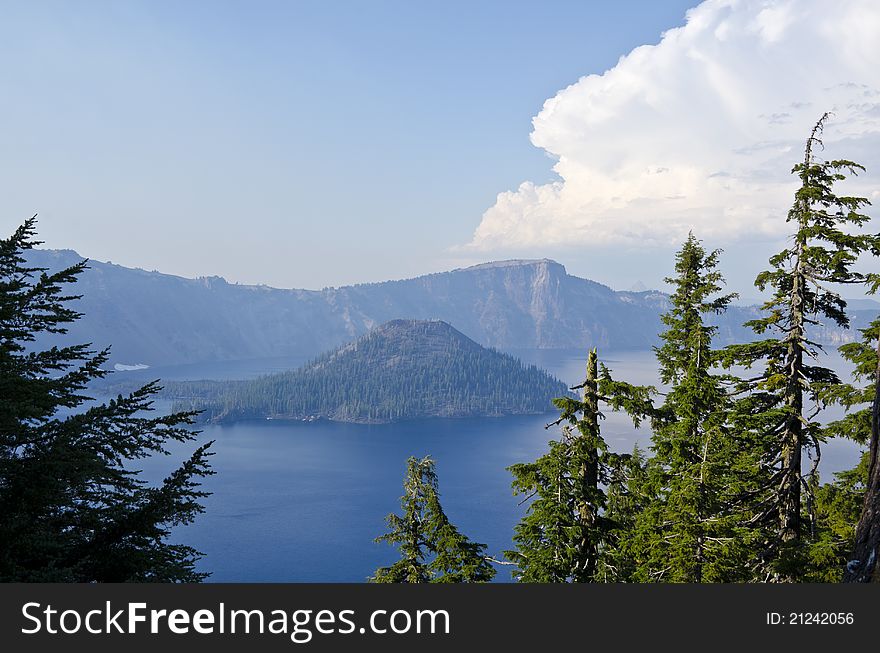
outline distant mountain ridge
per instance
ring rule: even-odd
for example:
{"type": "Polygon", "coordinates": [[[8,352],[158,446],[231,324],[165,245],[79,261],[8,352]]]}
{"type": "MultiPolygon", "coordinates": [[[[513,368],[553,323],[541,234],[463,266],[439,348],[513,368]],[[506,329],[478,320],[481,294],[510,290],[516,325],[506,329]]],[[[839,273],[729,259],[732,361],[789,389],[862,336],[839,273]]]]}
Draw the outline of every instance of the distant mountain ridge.
{"type": "Polygon", "coordinates": [[[295,370],[244,381],[204,381],[168,383],[164,395],[175,400],[175,410],[200,410],[202,419],[216,422],[267,418],[311,421],[317,419],[369,423],[379,423],[427,417],[475,417],[538,414],[552,410],[552,398],[569,394],[566,385],[533,365],[526,365],[509,355],[482,347],[443,321],[393,320],[295,370]]]}
{"type": "MultiPolygon", "coordinates": [[[[93,261],[74,290],[84,298],[75,305],[85,316],[73,325],[64,342],[91,342],[97,347],[112,345],[111,363],[161,365],[288,356],[315,356],[364,334],[377,325],[394,319],[443,320],[479,344],[507,351],[538,348],[569,349],[598,346],[604,349],[646,349],[657,343],[657,335],[661,330],[660,316],[668,305],[668,296],[658,291],[615,291],[602,284],[568,274],[562,265],[549,259],[500,261],[397,281],[364,284],[316,291],[230,284],[218,276],[190,279],[93,261]]],[[[724,315],[714,318],[719,327],[719,342],[746,341],[753,336],[741,323],[758,315],[756,307],[733,307],[724,315]]],[[[26,254],[31,264],[56,270],[82,259],[72,250],[33,250],[26,254]]],[[[852,340],[853,334],[833,326],[820,328],[815,335],[822,341],[833,345],[852,340]]],[[[864,326],[877,315],[877,310],[851,310],[854,327],[864,326]]]]}

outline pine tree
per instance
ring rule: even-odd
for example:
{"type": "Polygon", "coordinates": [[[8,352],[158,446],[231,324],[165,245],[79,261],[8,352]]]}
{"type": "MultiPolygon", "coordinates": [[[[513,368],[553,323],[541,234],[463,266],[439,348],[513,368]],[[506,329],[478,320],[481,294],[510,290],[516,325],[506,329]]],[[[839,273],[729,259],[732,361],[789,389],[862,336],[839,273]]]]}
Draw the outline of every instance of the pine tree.
{"type": "Polygon", "coordinates": [[[839,388],[836,400],[848,408],[867,404],[867,407],[849,413],[844,419],[829,425],[828,429],[852,439],[867,447],[858,466],[842,477],[840,481],[850,480],[846,515],[851,526],[853,514],[858,515],[857,525],[844,530],[836,542],[834,562],[844,563],[843,582],[875,582],[880,579],[878,568],[878,550],[880,546],[880,466],[878,460],[880,441],[880,318],[876,318],[862,333],[862,341],[845,345],[840,348],[842,354],[855,365],[854,374],[857,380],[870,380],[864,388],[856,388],[848,384],[839,388]],[[851,555],[840,556],[851,551],[851,555]]]}
{"type": "Polygon", "coordinates": [[[645,511],[658,500],[651,494],[645,452],[636,444],[632,452],[612,474],[607,490],[606,509],[605,513],[610,525],[607,544],[596,577],[603,582],[639,582],[648,579],[646,553],[651,553],[645,543],[654,537],[655,529],[650,519],[644,519],[645,511]]]}
{"type": "Polygon", "coordinates": [[[485,545],[473,542],[465,536],[449,521],[440,503],[435,463],[429,456],[421,459],[410,457],[407,462],[407,470],[404,482],[404,494],[401,498],[402,515],[390,514],[385,519],[391,531],[377,538],[376,542],[387,542],[398,547],[402,558],[390,566],[377,569],[370,581],[378,583],[465,583],[488,582],[494,577],[495,571],[485,553],[485,545]]]}
{"type": "Polygon", "coordinates": [[[719,352],[710,346],[717,328],[704,323],[704,316],[725,311],[734,295],[719,295],[723,278],[716,268],[720,250],[706,252],[692,233],[676,256],[675,277],[665,279],[676,288],[670,298],[671,308],[661,317],[666,329],[661,335],[662,345],[655,348],[661,382],[669,387],[663,404],[652,416],[652,456],[647,463],[643,494],[647,497],[634,525],[641,564],[637,578],[646,581],[681,582],[713,582],[738,580],[746,552],[742,545],[744,534],[738,526],[736,491],[746,480],[739,465],[738,441],[731,436],[727,418],[729,403],[724,376],[712,373],[719,360],[719,352]]]}
{"type": "Polygon", "coordinates": [[[811,525],[812,534],[805,552],[806,562],[799,580],[803,582],[819,582],[830,583],[839,582],[843,579],[847,564],[854,547],[856,529],[862,510],[868,476],[868,452],[862,452],[855,467],[835,473],[833,482],[820,484],[818,477],[812,480],[810,489],[813,496],[815,517],[811,525]]]}
{"type": "Polygon", "coordinates": [[[762,468],[769,471],[764,488],[756,494],[754,524],[766,528],[770,535],[762,556],[767,577],[779,580],[798,580],[803,564],[803,522],[810,519],[810,495],[804,502],[802,494],[809,489],[819,459],[822,429],[817,417],[823,393],[840,382],[834,372],[816,361],[821,347],[809,338],[808,329],[825,317],[843,328],[849,326],[844,300],[830,288],[831,284],[875,283],[879,275],[857,273],[851,268],[862,253],[880,254],[880,236],[854,233],[870,219],[859,211],[870,202],[865,198],[836,195],[833,184],[864,169],[859,164],[846,160],[818,161],[814,155],[828,113],[817,122],[805,144],[804,161],[793,168],[801,183],[786,220],[794,227],[790,245],[770,259],[771,269],[758,274],[755,284],[761,291],[772,289],[772,296],[763,306],[765,316],[747,323],[757,334],[769,334],[764,340],[728,348],[727,362],[751,366],[761,361],[764,369],[758,378],[742,382],[740,390],[748,394],[735,408],[733,417],[740,428],[754,436],[756,448],[763,450],[762,468]],[[805,450],[814,459],[811,472],[802,473],[802,461],[805,450]]]}
{"type": "Polygon", "coordinates": [[[38,350],[36,338],[66,333],[66,326],[81,316],[68,304],[79,297],[63,292],[87,266],[85,261],[51,275],[44,269],[28,267],[23,253],[37,245],[34,218],[25,222],[9,239],[0,240],[0,479],[0,581],[111,582],[132,581],[198,581],[208,575],[194,570],[200,554],[190,547],[166,541],[172,526],[189,523],[204,509],[198,501],[207,494],[198,489],[198,479],[212,473],[208,461],[210,443],[198,447],[189,459],[158,486],[151,486],[141,479],[132,463],[151,455],[165,454],[168,441],[191,442],[197,434],[185,427],[192,422],[193,413],[146,417],[159,386],[155,382],[104,404],[96,404],[84,393],[89,382],[104,377],[108,351],[92,352],[86,344],[38,350]]]}
{"type": "Polygon", "coordinates": [[[554,403],[560,410],[560,418],[547,427],[562,425],[561,441],[549,441],[549,452],[534,462],[513,465],[509,469],[514,477],[513,490],[530,501],[526,514],[515,528],[514,542],[517,548],[505,554],[518,567],[513,576],[521,582],[593,582],[607,578],[611,557],[607,555],[614,540],[615,524],[605,513],[607,498],[604,488],[626,463],[628,457],[610,451],[600,432],[599,402],[604,401],[616,409],[625,409],[631,413],[636,424],[648,409],[651,389],[614,381],[604,366],[599,370],[597,353],[595,349],[589,351],[585,382],[571,390],[583,389],[582,399],[566,396],[555,399],[554,403]]]}

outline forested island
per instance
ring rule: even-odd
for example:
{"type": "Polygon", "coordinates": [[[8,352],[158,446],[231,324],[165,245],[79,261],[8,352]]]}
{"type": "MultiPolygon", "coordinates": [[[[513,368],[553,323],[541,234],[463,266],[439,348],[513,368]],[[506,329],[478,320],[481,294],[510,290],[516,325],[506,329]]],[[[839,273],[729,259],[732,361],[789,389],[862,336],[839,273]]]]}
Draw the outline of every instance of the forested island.
{"type": "Polygon", "coordinates": [[[321,356],[299,369],[244,381],[201,381],[169,383],[165,393],[175,400],[176,410],[201,410],[201,420],[216,422],[263,418],[305,420],[325,419],[350,422],[379,423],[426,417],[472,417],[543,413],[553,408],[552,399],[567,394],[567,388],[562,382],[533,365],[525,365],[515,357],[482,347],[443,321],[393,320],[380,326],[353,342],[321,356]]]}

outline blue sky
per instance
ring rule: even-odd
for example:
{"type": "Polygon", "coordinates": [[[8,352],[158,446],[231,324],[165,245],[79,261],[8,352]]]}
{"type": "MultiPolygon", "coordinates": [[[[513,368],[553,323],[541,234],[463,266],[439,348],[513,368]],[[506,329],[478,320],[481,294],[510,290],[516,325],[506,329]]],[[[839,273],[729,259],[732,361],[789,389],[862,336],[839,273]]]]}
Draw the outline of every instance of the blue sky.
{"type": "MultiPolygon", "coordinates": [[[[555,257],[575,272],[623,288],[640,279],[655,286],[670,267],[671,244],[657,240],[648,250],[626,241],[536,237],[526,217],[546,210],[590,233],[602,233],[601,223],[581,224],[580,209],[531,204],[522,182],[541,188],[564,181],[570,196],[580,183],[577,172],[552,167],[558,160],[579,163],[578,155],[564,150],[579,140],[577,116],[601,109],[596,103],[621,91],[619,81],[597,89],[583,108],[563,91],[586,75],[602,76],[637,46],[659,43],[663,31],[683,25],[690,2],[660,2],[25,2],[3,3],[0,25],[0,180],[0,226],[6,234],[25,217],[38,212],[45,246],[74,249],[93,258],[189,276],[220,274],[233,281],[308,288],[410,276],[508,256],[555,257]],[[553,97],[576,118],[555,125],[541,109],[553,97]],[[519,212],[513,218],[498,194],[507,192],[519,212]]],[[[625,153],[640,146],[628,138],[631,122],[602,130],[600,167],[615,159],[614,143],[625,153]]],[[[721,232],[718,245],[733,242],[733,277],[754,276],[740,261],[735,238],[721,232]]],[[[771,98],[753,113],[769,116],[781,98],[771,98]]],[[[774,233],[747,251],[772,250],[774,233]]],[[[636,113],[632,119],[657,133],[657,115],[643,122],[636,113]]],[[[616,100],[608,105],[628,116],[628,106],[616,100]]],[[[576,205],[592,210],[591,197],[576,205]]]]}

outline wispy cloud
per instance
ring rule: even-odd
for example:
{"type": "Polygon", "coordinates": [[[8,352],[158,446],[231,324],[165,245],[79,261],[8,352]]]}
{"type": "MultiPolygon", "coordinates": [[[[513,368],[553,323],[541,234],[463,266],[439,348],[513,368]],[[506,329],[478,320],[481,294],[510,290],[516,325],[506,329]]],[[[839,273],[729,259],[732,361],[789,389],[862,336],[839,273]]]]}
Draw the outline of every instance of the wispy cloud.
{"type": "Polygon", "coordinates": [[[797,182],[789,173],[813,124],[826,109],[835,113],[825,132],[826,155],[833,158],[852,158],[870,168],[850,189],[877,198],[880,173],[880,5],[874,0],[741,0],[709,0],[688,12],[686,25],[666,32],[658,44],[638,47],[603,74],[585,76],[547,101],[533,121],[532,143],[555,157],[558,180],[548,184],[522,183],[516,190],[499,193],[496,203],[485,212],[467,248],[478,251],[612,243],[668,245],[680,242],[690,228],[714,244],[744,239],[775,238],[786,229],[783,220],[797,182]]]}

